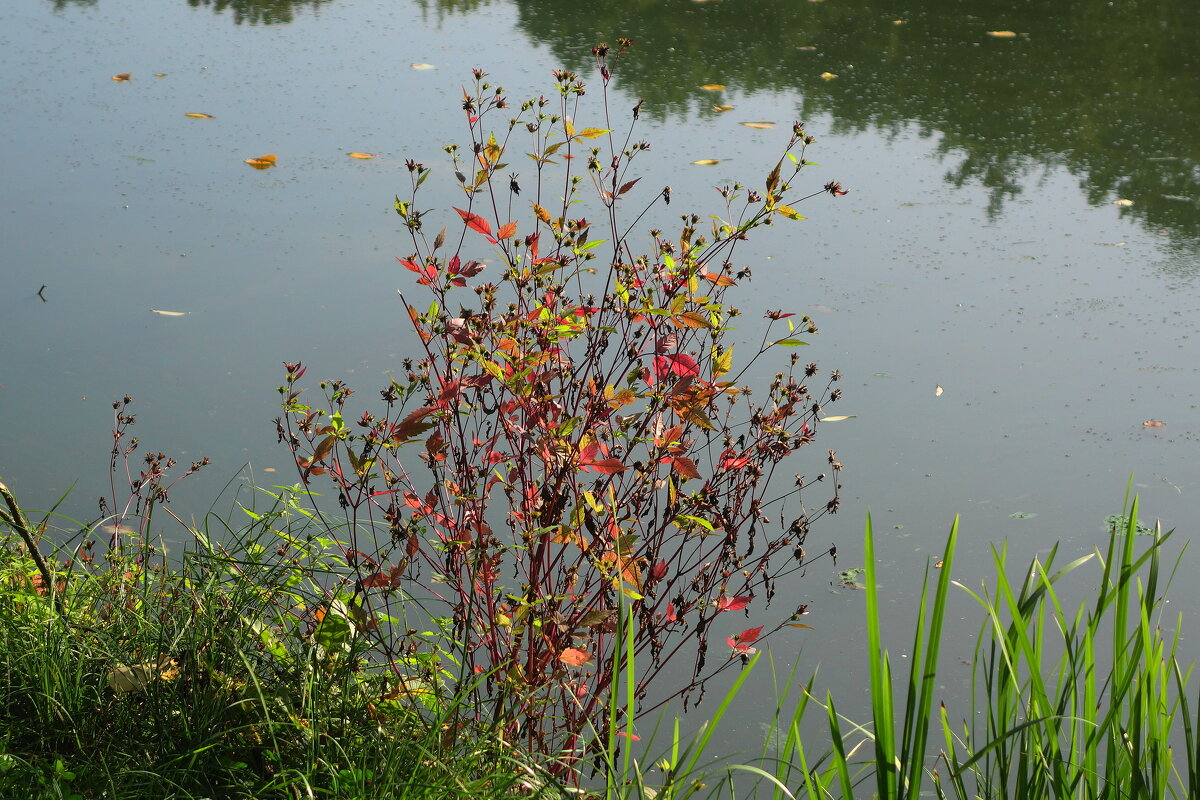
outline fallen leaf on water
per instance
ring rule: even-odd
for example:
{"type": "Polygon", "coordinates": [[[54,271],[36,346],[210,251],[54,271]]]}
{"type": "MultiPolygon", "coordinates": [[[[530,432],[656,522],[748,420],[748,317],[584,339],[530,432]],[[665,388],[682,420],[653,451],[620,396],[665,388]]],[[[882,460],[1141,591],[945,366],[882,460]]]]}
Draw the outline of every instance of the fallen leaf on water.
{"type": "Polygon", "coordinates": [[[816,46],[808,45],[806,46],[799,46],[797,49],[801,51],[814,51],[817,49],[816,46]]]}
{"type": "Polygon", "coordinates": [[[244,162],[256,169],[266,169],[276,165],[277,156],[273,154],[269,154],[255,158],[246,159],[244,162]]]}
{"type": "Polygon", "coordinates": [[[858,415],[838,415],[836,416],[830,416],[818,419],[821,422],[836,422],[854,418],[858,415]]]}
{"type": "Polygon", "coordinates": [[[938,560],[933,566],[938,569],[942,568],[944,564],[943,560],[938,560]]]}
{"type": "Polygon", "coordinates": [[[714,105],[712,110],[719,112],[723,112],[733,110],[734,107],[731,105],[714,105]]]}
{"type": "Polygon", "coordinates": [[[182,316],[186,315],[191,312],[171,311],[167,310],[151,309],[151,313],[167,316],[182,316]]]}
{"type": "Polygon", "coordinates": [[[1036,517],[1038,515],[1033,512],[1016,512],[1010,515],[1009,514],[1010,518],[1022,520],[1036,517]]]}
{"type": "Polygon", "coordinates": [[[691,162],[694,165],[715,165],[720,163],[718,159],[702,159],[691,162]]]}
{"type": "Polygon", "coordinates": [[[184,114],[185,117],[197,119],[210,119],[215,118],[211,115],[206,113],[198,112],[189,112],[184,114]]]}
{"type": "Polygon", "coordinates": [[[122,73],[111,76],[113,81],[122,82],[129,81],[131,78],[131,73],[122,73]]]}
{"type": "Polygon", "coordinates": [[[414,63],[410,65],[412,69],[421,70],[428,70],[435,69],[434,65],[426,63],[414,63]]]}
{"type": "Polygon", "coordinates": [[[741,122],[740,124],[746,127],[757,129],[770,129],[775,127],[775,123],[767,121],[759,121],[757,122],[741,122]]]}
{"type": "Polygon", "coordinates": [[[1145,421],[1142,423],[1144,427],[1160,427],[1165,426],[1165,423],[1161,421],[1153,419],[1145,421]]]}
{"type": "Polygon", "coordinates": [[[1133,201],[1128,199],[1118,199],[1113,202],[1114,205],[1123,206],[1127,207],[1133,205],[1133,201]]]}
{"type": "Polygon", "coordinates": [[[263,468],[262,472],[277,472],[276,468],[263,468]]]}
{"type": "Polygon", "coordinates": [[[827,81],[837,78],[838,76],[837,74],[829,72],[824,72],[819,76],[823,79],[827,81]]]}
{"type": "Polygon", "coordinates": [[[997,30],[995,31],[988,31],[986,35],[997,38],[1010,38],[1018,36],[1014,31],[1008,30],[997,30]]]}
{"type": "Polygon", "coordinates": [[[376,158],[374,154],[365,153],[357,152],[351,152],[346,154],[351,158],[360,159],[371,159],[376,158]]]}
{"type": "Polygon", "coordinates": [[[906,24],[905,20],[899,19],[891,21],[893,25],[901,25],[906,24]]]}
{"type": "Polygon", "coordinates": [[[159,78],[166,77],[168,73],[154,73],[154,77],[159,78]]]}
{"type": "Polygon", "coordinates": [[[708,84],[702,85],[698,88],[705,90],[712,91],[722,90],[726,88],[726,85],[713,83],[714,84],[708,84]]]}
{"type": "Polygon", "coordinates": [[[935,396],[940,396],[943,394],[944,390],[940,385],[936,385],[935,392],[935,396]]]}

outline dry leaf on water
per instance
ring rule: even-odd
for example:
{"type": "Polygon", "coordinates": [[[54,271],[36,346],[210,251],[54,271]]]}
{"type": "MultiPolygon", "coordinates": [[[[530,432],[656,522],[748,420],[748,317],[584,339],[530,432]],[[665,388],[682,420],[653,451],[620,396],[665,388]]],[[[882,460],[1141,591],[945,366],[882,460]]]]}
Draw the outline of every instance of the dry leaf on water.
{"type": "Polygon", "coordinates": [[[376,156],[373,154],[358,152],[351,152],[346,154],[351,158],[360,159],[372,159],[376,156]]]}
{"type": "Polygon", "coordinates": [[[691,162],[694,165],[715,165],[721,162],[717,159],[702,159],[691,162]]]}
{"type": "Polygon", "coordinates": [[[1113,202],[1114,205],[1121,206],[1125,207],[1133,205],[1133,201],[1128,199],[1118,199],[1113,202]]]}
{"type": "Polygon", "coordinates": [[[756,122],[744,122],[738,123],[743,126],[756,129],[770,129],[775,127],[775,123],[767,121],[758,121],[756,122]]]}
{"type": "Polygon", "coordinates": [[[189,112],[184,114],[185,117],[197,119],[213,119],[214,117],[210,114],[199,112],[189,112]]]}
{"type": "Polygon", "coordinates": [[[942,386],[938,385],[936,385],[935,392],[935,396],[940,396],[943,394],[944,390],[942,386]]]}
{"type": "Polygon", "coordinates": [[[1165,423],[1161,421],[1153,419],[1145,421],[1142,423],[1144,427],[1160,427],[1165,426],[1165,423]]]}
{"type": "Polygon", "coordinates": [[[824,72],[819,76],[823,79],[827,81],[837,78],[838,76],[837,74],[829,72],[824,72]]]}
{"type": "Polygon", "coordinates": [[[113,81],[121,82],[125,82],[131,80],[131,73],[122,73],[111,76],[113,81]]]}
{"type": "Polygon", "coordinates": [[[186,315],[191,312],[171,311],[167,310],[151,309],[151,313],[167,316],[182,316],[186,315]]]}
{"type": "Polygon", "coordinates": [[[797,49],[801,51],[814,51],[817,49],[816,46],[808,45],[806,46],[799,46],[797,49]]]}
{"type": "Polygon", "coordinates": [[[719,112],[723,112],[733,110],[734,107],[731,105],[714,105],[712,110],[719,112]]]}
{"type": "Polygon", "coordinates": [[[275,166],[277,160],[277,156],[273,154],[269,154],[255,158],[246,159],[245,163],[256,169],[263,170],[275,166]]]}
{"type": "Polygon", "coordinates": [[[986,35],[997,38],[1012,38],[1017,36],[1016,32],[1009,30],[998,30],[994,31],[988,31],[986,35]]]}
{"type": "Polygon", "coordinates": [[[426,63],[414,63],[410,65],[412,69],[419,70],[429,70],[436,69],[434,65],[426,63]]]}
{"type": "Polygon", "coordinates": [[[714,84],[708,84],[702,85],[698,88],[705,90],[712,91],[724,90],[723,89],[727,88],[726,85],[713,83],[714,84]]]}

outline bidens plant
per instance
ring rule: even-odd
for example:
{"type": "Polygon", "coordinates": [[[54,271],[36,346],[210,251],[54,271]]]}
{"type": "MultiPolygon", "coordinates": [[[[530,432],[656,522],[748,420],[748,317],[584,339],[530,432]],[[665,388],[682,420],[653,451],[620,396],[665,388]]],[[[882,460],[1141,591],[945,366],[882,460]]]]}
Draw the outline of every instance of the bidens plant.
{"type": "Polygon", "coordinates": [[[595,48],[603,127],[576,126],[585,84],[572,72],[557,71],[554,94],[525,102],[493,132],[489,126],[510,111],[504,94],[478,69],[462,100],[471,145],[446,147],[463,197],[449,224],[433,232],[419,197],[430,168],[410,160],[411,191],[394,203],[412,246],[399,260],[425,297],[400,291],[420,355],[404,361],[407,375],[384,388],[375,410],[351,410],[352,389],[340,380],[321,384],[326,398],[319,408],[301,399],[302,364],[288,364],[279,435],[292,449],[303,484],[331,480],[342,511],[337,517],[355,580],[334,588],[322,624],[341,613],[355,636],[373,642],[377,667],[393,670],[397,692],[448,685],[471,693],[476,714],[497,719],[532,749],[573,758],[597,735],[632,734],[632,721],[603,713],[620,674],[636,659],[635,705],[642,713],[682,694],[686,703],[714,673],[753,654],[755,642],[797,621],[805,606],[767,616],[779,579],[805,569],[810,524],[838,508],[840,463],[830,449],[813,475],[796,475],[790,457],[815,441],[824,406],[839,399],[836,370],[825,378],[793,353],[760,391],[742,381],[764,356],[806,344],[795,336],[817,331],[809,318],[770,310],[763,339],[747,354],[729,342],[738,313],[725,297],[751,271],[732,262],[737,243],[777,218],[802,219],[793,205],[820,194],[846,194],[837,182],[801,198],[792,195],[810,137],[797,122],[780,160],[760,187],[719,186],[725,209],[710,225],[686,213],[677,234],[639,228],[671,202],[670,187],[648,191],[629,170],[649,145],[634,139],[641,103],[620,132],[609,111],[611,66],[630,44],[595,48]],[[819,482],[826,492],[815,505],[805,495],[819,482]],[[750,618],[733,626],[720,616],[750,618]]]}

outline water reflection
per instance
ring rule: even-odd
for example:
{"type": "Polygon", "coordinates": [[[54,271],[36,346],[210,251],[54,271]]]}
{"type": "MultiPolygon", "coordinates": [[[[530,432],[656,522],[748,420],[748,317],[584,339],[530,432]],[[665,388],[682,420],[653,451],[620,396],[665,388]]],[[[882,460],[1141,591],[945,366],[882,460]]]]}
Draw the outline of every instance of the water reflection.
{"type": "MultiPolygon", "coordinates": [[[[582,4],[566,0],[514,0],[522,28],[535,41],[545,43],[565,65],[584,69],[592,43],[628,34],[638,42],[637,50],[624,66],[624,86],[667,117],[709,114],[714,104],[735,103],[740,93],[801,92],[796,116],[829,113],[842,130],[898,131],[914,124],[939,141],[948,166],[945,178],[953,185],[980,184],[989,190],[989,213],[997,215],[1007,201],[1032,187],[1048,167],[1062,167],[1077,177],[1093,205],[1129,198],[1134,204],[1122,210],[1150,229],[1166,231],[1180,247],[1200,245],[1200,63],[1194,32],[1200,27],[1200,4],[1172,0],[1032,2],[840,0],[831,3],[764,0],[755,3],[627,0],[602,4],[582,4]],[[729,86],[723,96],[697,89],[712,82],[729,86]],[[1012,31],[1013,36],[990,36],[989,31],[1012,31]]],[[[474,9],[472,0],[422,0],[444,12],[474,9]]]]}
{"type": "MultiPolygon", "coordinates": [[[[187,0],[189,7],[209,7],[216,13],[231,12],[234,23],[239,25],[244,24],[284,24],[292,22],[298,12],[319,7],[333,0],[187,0]]],[[[53,0],[54,10],[59,11],[73,7],[95,6],[99,0],[53,0]]]]}
{"type": "Polygon", "coordinates": [[[231,11],[235,24],[283,24],[292,22],[297,12],[319,7],[333,0],[188,0],[188,4],[193,7],[208,7],[217,13],[231,11]]]}

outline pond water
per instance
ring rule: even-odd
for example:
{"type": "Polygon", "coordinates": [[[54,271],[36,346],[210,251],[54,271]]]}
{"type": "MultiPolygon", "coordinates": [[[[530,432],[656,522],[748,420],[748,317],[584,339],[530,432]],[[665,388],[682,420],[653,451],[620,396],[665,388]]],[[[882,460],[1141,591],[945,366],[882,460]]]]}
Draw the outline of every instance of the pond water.
{"type": "MultiPolygon", "coordinates": [[[[0,410],[5,421],[0,473],[32,509],[48,506],[74,483],[65,511],[86,519],[105,490],[112,400],[132,394],[144,443],[188,461],[207,454],[215,465],[174,495],[175,512],[197,517],[246,463],[291,479],[273,427],[283,360],[309,363],[309,376],[340,377],[371,393],[407,353],[407,324],[393,290],[409,281],[393,260],[405,247],[391,200],[406,184],[406,156],[435,167],[432,199],[449,208],[449,168],[439,146],[462,138],[458,88],[481,66],[516,99],[547,91],[553,67],[588,70],[590,45],[626,34],[637,42],[615,81],[620,103],[645,98],[646,186],[671,184],[680,208],[716,212],[715,183],[763,178],[797,118],[815,135],[813,187],[836,178],[852,193],[804,206],[808,220],[764,231],[743,254],[756,273],[740,304],[809,312],[821,326],[810,357],[845,374],[842,422],[823,425],[820,442],[846,463],[844,507],[812,535],[839,544],[839,564],[816,567],[793,590],[812,604],[814,632],[772,647],[786,661],[820,662],[834,692],[860,692],[861,595],[835,586],[837,570],[861,565],[861,523],[869,508],[881,535],[882,595],[895,606],[895,647],[902,651],[914,586],[928,556],[937,554],[954,513],[964,516],[958,579],[973,585],[989,574],[989,544],[1006,539],[1021,562],[1061,540],[1070,558],[1100,544],[1133,472],[1144,512],[1189,540],[1200,517],[1200,301],[1200,5],[1169,0],[1026,2],[873,0],[577,3],[528,0],[6,0],[0,8],[0,63],[9,77],[1,91],[0,410]],[[277,153],[277,167],[252,171],[243,159],[277,153]],[[743,121],[776,121],[777,129],[747,128],[743,121]]],[[[947,657],[969,659],[977,617],[963,599],[947,657]]],[[[1172,594],[1179,608],[1194,607],[1200,588],[1182,581],[1172,594]]],[[[948,674],[948,692],[966,675],[948,674]]]]}

